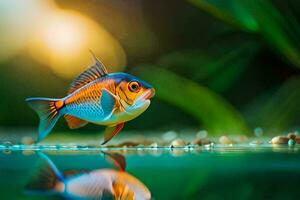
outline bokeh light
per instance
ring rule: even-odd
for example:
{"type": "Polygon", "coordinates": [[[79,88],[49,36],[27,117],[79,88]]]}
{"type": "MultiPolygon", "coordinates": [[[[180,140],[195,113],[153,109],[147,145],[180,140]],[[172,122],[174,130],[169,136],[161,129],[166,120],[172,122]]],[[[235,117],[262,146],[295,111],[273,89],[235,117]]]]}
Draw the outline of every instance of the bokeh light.
{"type": "Polygon", "coordinates": [[[92,20],[76,12],[58,9],[56,9],[46,14],[40,22],[37,30],[33,36],[29,46],[30,54],[38,61],[45,65],[50,66],[53,71],[64,78],[71,78],[83,71],[91,61],[91,56],[89,50],[92,50],[102,61],[106,65],[110,71],[117,71],[122,70],[126,63],[126,56],[123,49],[116,39],[101,26],[92,20]]]}
{"type": "Polygon", "coordinates": [[[11,0],[13,1],[0,1],[0,41],[1,45],[0,52],[0,60],[8,59],[20,53],[27,48],[32,58],[41,63],[41,66],[48,66],[58,75],[63,78],[70,79],[86,69],[91,62],[90,49],[96,54],[108,68],[109,71],[122,71],[126,63],[126,56],[123,49],[118,41],[102,26],[93,20],[77,12],[58,8],[54,1],[39,1],[35,0],[21,1],[11,0]]]}
{"type": "Polygon", "coordinates": [[[4,0],[0,2],[0,45],[1,43],[0,52],[0,61],[5,60],[11,58],[23,49],[25,48],[29,37],[34,33],[37,22],[44,13],[47,13],[55,7],[54,2],[50,1],[28,0],[24,1],[14,0],[4,0]]]}

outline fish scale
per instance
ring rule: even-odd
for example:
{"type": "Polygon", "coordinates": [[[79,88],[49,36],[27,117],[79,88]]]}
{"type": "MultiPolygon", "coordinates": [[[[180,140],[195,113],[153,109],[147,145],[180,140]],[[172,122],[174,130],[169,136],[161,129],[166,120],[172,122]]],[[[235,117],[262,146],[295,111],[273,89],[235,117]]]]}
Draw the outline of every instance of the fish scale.
{"type": "Polygon", "coordinates": [[[78,91],[69,96],[65,101],[66,109],[66,114],[68,114],[81,118],[88,120],[99,120],[103,118],[103,113],[104,115],[103,109],[100,103],[101,95],[102,97],[101,90],[105,84],[101,84],[101,82],[99,82],[94,84],[90,84],[78,91]]]}

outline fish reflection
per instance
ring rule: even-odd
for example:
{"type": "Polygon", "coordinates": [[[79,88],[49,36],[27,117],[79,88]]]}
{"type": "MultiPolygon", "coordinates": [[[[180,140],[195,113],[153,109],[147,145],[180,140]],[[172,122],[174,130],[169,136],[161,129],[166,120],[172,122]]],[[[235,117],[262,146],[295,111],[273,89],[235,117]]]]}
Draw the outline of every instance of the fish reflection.
{"type": "Polygon", "coordinates": [[[52,161],[49,157],[44,154],[39,152],[39,155],[43,162],[43,167],[41,167],[30,182],[25,187],[26,191],[31,194],[38,194],[53,195],[57,194],[67,199],[108,199],[129,200],[134,199],[138,200],[151,199],[151,195],[149,190],[143,183],[133,176],[125,172],[126,162],[124,156],[117,154],[109,154],[105,153],[106,157],[118,167],[118,170],[112,169],[98,169],[89,171],[81,170],[72,170],[61,172],[52,161]]]}

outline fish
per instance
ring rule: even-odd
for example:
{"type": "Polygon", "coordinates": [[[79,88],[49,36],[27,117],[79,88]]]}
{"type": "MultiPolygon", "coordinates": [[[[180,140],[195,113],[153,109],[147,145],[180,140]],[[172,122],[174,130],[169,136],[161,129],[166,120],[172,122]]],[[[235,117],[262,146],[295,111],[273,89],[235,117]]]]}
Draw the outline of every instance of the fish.
{"type": "Polygon", "coordinates": [[[94,63],[86,70],[73,80],[67,95],[62,98],[54,98],[32,97],[25,100],[28,104],[38,115],[40,120],[38,130],[37,142],[42,141],[51,131],[60,117],[63,115],[70,129],[75,129],[80,128],[89,123],[106,126],[104,133],[104,139],[101,145],[105,144],[121,131],[125,122],[132,120],[142,114],[150,106],[150,100],[155,94],[155,89],[151,85],[135,76],[124,72],[109,73],[103,63],[92,53],[94,63]]]}
{"type": "Polygon", "coordinates": [[[107,199],[130,200],[151,200],[151,193],[147,187],[139,180],[125,171],[126,163],[124,156],[116,153],[112,154],[105,154],[105,156],[117,163],[117,169],[103,168],[92,170],[69,170],[63,171],[59,170],[53,161],[45,154],[41,152],[37,152],[40,158],[41,166],[34,175],[24,188],[27,195],[58,195],[66,199],[86,200],[93,199],[107,199]]]}

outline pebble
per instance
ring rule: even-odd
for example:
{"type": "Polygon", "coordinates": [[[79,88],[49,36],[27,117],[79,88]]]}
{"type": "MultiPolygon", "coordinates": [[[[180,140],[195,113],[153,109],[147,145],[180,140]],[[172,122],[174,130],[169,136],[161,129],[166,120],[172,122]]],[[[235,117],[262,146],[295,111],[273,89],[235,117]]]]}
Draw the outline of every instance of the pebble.
{"type": "Polygon", "coordinates": [[[23,138],[22,136],[21,142],[22,144],[26,144],[29,145],[34,143],[34,139],[32,137],[28,136],[24,136],[23,138]]]}
{"type": "Polygon", "coordinates": [[[22,154],[26,156],[32,155],[35,154],[35,151],[31,150],[26,150],[22,151],[22,154]]]}
{"type": "Polygon", "coordinates": [[[284,136],[275,136],[277,137],[273,137],[271,141],[272,144],[288,144],[289,138],[284,136]]]}
{"type": "Polygon", "coordinates": [[[132,142],[128,141],[129,142],[124,142],[116,146],[119,147],[135,147],[139,145],[140,144],[136,142],[132,142]]]}
{"type": "Polygon", "coordinates": [[[143,150],[145,146],[142,144],[140,144],[136,146],[137,150],[141,151],[142,150],[143,150]]]}
{"type": "Polygon", "coordinates": [[[171,155],[175,157],[182,156],[186,154],[186,151],[184,149],[180,148],[176,149],[172,149],[170,152],[171,155]]]}
{"type": "Polygon", "coordinates": [[[291,139],[288,140],[288,145],[291,146],[295,145],[295,140],[291,139]]]}
{"type": "Polygon", "coordinates": [[[202,130],[196,133],[196,138],[198,139],[202,139],[207,137],[208,136],[208,132],[206,130],[202,130]]]}
{"type": "Polygon", "coordinates": [[[290,139],[295,140],[296,138],[296,134],[292,132],[290,133],[286,136],[290,139]]]}
{"type": "Polygon", "coordinates": [[[300,137],[296,137],[295,139],[295,143],[298,144],[300,144],[300,137]]]}
{"type": "Polygon", "coordinates": [[[222,136],[219,138],[219,142],[222,144],[230,145],[233,144],[233,141],[231,140],[226,136],[222,136]]]}
{"type": "Polygon", "coordinates": [[[187,144],[186,143],[183,139],[176,139],[172,141],[170,146],[171,148],[178,147],[183,147],[187,144]]]}
{"type": "Polygon", "coordinates": [[[166,141],[170,141],[174,140],[177,136],[177,133],[174,131],[170,131],[166,132],[166,133],[162,135],[163,140],[166,141]]]}
{"type": "Polygon", "coordinates": [[[248,138],[246,135],[238,135],[237,139],[238,139],[239,142],[243,143],[247,142],[248,138]]]}
{"type": "Polygon", "coordinates": [[[190,143],[193,145],[197,145],[201,146],[202,145],[206,145],[211,143],[211,141],[205,138],[199,139],[201,138],[196,138],[190,143]]]}
{"type": "Polygon", "coordinates": [[[149,151],[150,154],[154,156],[158,156],[157,157],[162,155],[163,151],[164,150],[159,149],[154,150],[156,151],[149,151]]]}
{"type": "Polygon", "coordinates": [[[263,142],[259,140],[256,140],[252,141],[248,144],[253,145],[259,145],[263,143],[263,142]]]}
{"type": "Polygon", "coordinates": [[[154,148],[158,148],[158,144],[156,142],[149,145],[151,146],[149,147],[154,148]]]}

